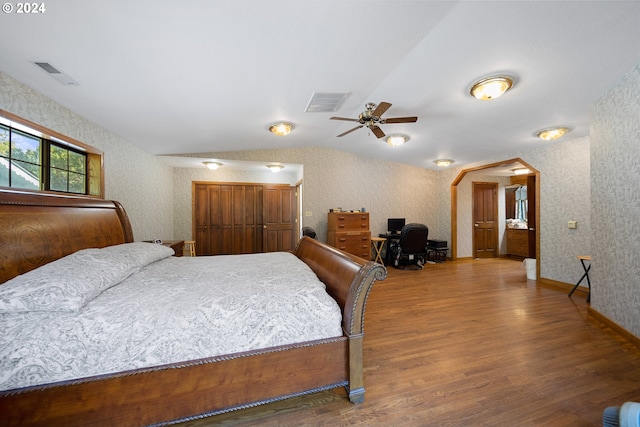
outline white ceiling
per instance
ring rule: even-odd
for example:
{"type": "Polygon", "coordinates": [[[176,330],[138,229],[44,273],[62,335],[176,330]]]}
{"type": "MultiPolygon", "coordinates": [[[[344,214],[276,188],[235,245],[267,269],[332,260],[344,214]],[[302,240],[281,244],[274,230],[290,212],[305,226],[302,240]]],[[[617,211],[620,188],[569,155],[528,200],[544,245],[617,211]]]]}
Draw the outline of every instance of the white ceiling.
{"type": "Polygon", "coordinates": [[[165,1],[149,0],[61,0],[44,3],[47,11],[35,15],[0,14],[0,70],[150,153],[167,155],[292,147],[322,146],[434,169],[433,159],[452,158],[459,165],[484,160],[550,143],[535,139],[535,130],[561,124],[573,129],[564,139],[589,135],[589,106],[640,62],[640,1],[445,1],[307,0],[303,1],[217,0],[165,1]],[[367,102],[392,102],[384,117],[418,116],[418,123],[381,125],[386,134],[405,133],[412,139],[402,147],[392,148],[363,128],[341,138],[335,136],[353,127],[355,123],[329,120],[330,116],[357,117],[367,102]],[[515,75],[516,86],[504,96],[491,102],[476,101],[467,92],[476,79],[498,73],[515,75]],[[347,92],[351,93],[337,113],[311,113],[303,112],[314,92],[347,92]],[[33,64],[36,60],[49,63],[77,82],[77,86],[63,85],[33,64]],[[292,121],[296,129],[284,138],[268,133],[267,124],[279,120],[292,121]]]}

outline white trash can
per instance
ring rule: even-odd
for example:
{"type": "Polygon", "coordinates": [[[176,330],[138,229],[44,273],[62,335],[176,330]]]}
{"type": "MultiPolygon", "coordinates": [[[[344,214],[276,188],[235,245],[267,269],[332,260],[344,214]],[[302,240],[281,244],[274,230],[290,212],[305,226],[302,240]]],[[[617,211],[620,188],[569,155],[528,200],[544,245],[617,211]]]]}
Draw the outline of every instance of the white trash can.
{"type": "Polygon", "coordinates": [[[534,280],[536,280],[536,259],[529,258],[525,258],[523,262],[523,268],[526,269],[527,279],[534,280]]]}

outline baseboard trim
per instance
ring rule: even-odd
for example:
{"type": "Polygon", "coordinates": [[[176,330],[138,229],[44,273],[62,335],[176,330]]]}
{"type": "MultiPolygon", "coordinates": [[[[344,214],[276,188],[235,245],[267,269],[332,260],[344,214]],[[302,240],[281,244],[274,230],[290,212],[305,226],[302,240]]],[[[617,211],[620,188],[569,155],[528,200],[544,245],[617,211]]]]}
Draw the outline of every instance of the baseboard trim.
{"type": "MultiPolygon", "coordinates": [[[[630,343],[639,349],[640,349],[640,338],[625,329],[593,308],[589,304],[588,309],[588,315],[594,320],[602,324],[603,327],[608,328],[614,333],[630,343]]],[[[544,287],[570,292],[576,284],[557,281],[549,279],[539,279],[538,284],[544,287]]],[[[579,286],[575,291],[588,294],[589,290],[587,286],[579,286]]]]}
{"type": "MultiPolygon", "coordinates": [[[[558,289],[559,290],[563,290],[569,292],[572,290],[575,285],[569,283],[552,280],[552,279],[541,278],[538,280],[538,284],[548,288],[558,289]]],[[[575,290],[588,294],[589,290],[587,286],[580,286],[575,290]]]]}
{"type": "Polygon", "coordinates": [[[601,313],[589,306],[588,309],[588,315],[598,322],[599,322],[605,327],[611,329],[615,333],[624,339],[632,344],[640,350],[640,339],[630,332],[601,313]]]}

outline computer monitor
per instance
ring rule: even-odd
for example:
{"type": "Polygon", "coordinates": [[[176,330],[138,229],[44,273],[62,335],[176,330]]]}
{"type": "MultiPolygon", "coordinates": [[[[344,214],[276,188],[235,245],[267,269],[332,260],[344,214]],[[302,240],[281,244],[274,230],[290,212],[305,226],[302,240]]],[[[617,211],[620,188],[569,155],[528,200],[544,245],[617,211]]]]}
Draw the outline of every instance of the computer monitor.
{"type": "Polygon", "coordinates": [[[387,229],[389,233],[393,234],[400,233],[400,232],[402,228],[405,224],[405,218],[388,218],[388,224],[387,229]]]}

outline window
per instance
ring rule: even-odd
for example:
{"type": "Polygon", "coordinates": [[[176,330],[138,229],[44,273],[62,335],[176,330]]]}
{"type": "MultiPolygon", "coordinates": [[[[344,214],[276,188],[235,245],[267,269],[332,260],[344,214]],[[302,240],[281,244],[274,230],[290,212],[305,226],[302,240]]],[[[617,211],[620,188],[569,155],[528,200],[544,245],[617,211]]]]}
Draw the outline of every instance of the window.
{"type": "Polygon", "coordinates": [[[102,153],[90,147],[0,110],[0,186],[37,191],[50,191],[66,193],[91,195],[103,197],[102,170],[102,153]]]}
{"type": "Polygon", "coordinates": [[[41,143],[40,139],[25,133],[15,131],[3,125],[0,129],[0,184],[5,186],[29,189],[40,189],[41,177],[41,157],[40,153],[41,143]]]}
{"type": "Polygon", "coordinates": [[[86,166],[87,158],[85,154],[66,148],[51,143],[49,147],[49,158],[50,162],[49,173],[49,189],[55,191],[86,194],[86,166]]]}

